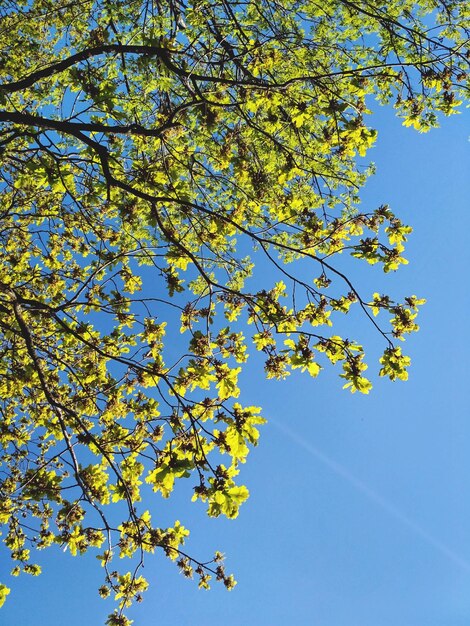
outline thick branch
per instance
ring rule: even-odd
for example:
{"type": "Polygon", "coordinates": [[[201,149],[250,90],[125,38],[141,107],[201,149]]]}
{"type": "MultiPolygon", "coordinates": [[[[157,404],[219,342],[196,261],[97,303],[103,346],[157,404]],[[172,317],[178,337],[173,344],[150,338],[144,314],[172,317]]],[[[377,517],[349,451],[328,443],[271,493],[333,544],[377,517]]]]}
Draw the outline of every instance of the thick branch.
{"type": "Polygon", "coordinates": [[[61,120],[56,120],[23,112],[9,111],[0,111],[0,122],[9,122],[22,125],[40,127],[74,135],[85,132],[94,132],[108,134],[129,134],[153,137],[158,137],[167,130],[175,127],[179,124],[173,123],[167,123],[153,129],[146,128],[138,124],[122,125],[109,125],[97,123],[90,123],[72,122],[61,120]]]}

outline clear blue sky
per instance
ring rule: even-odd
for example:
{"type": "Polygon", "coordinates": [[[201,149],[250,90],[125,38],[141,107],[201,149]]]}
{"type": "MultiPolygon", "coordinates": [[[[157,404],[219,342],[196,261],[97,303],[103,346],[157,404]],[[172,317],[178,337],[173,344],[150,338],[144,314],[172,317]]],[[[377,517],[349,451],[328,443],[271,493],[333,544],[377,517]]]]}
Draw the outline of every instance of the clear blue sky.
{"type": "MultiPolygon", "coordinates": [[[[371,154],[379,170],[362,195],[365,206],[375,207],[386,202],[415,229],[407,248],[410,264],[392,276],[371,272],[370,289],[406,296],[414,293],[429,300],[420,317],[421,331],[406,343],[414,363],[407,384],[376,380],[372,394],[366,398],[343,391],[337,373],[330,368],[315,381],[299,374],[282,383],[264,380],[254,364],[246,369],[242,390],[244,403],[261,405],[270,422],[262,431],[261,445],[253,452],[241,473],[252,495],[236,521],[206,519],[201,506],[188,504],[185,489],[173,499],[155,501],[164,523],[178,518],[192,530],[188,551],[206,557],[219,548],[227,554],[227,569],[235,573],[239,584],[230,594],[216,584],[210,592],[197,591],[196,583],[184,580],[164,558],[148,558],[144,572],[151,584],[143,603],[130,611],[135,626],[163,624],[170,626],[398,626],[467,626],[470,622],[470,436],[468,345],[470,245],[468,113],[445,121],[442,128],[425,136],[403,128],[390,111],[381,110],[375,117],[380,139],[371,154]]],[[[113,606],[99,599],[96,590],[102,580],[102,571],[93,556],[74,558],[58,549],[42,556],[43,575],[35,579],[25,576],[17,579],[0,615],[0,626],[100,626],[113,606]]],[[[379,348],[379,337],[361,326],[360,337],[379,348]]],[[[6,573],[11,568],[8,562],[0,566],[0,578],[8,584],[6,573]]]]}

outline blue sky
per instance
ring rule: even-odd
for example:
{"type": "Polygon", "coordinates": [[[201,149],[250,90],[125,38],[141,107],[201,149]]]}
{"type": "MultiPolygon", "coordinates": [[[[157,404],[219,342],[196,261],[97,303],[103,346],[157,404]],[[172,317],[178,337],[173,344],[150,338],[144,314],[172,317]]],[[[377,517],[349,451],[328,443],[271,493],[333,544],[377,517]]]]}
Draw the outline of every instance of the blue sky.
{"type": "MultiPolygon", "coordinates": [[[[379,169],[362,194],[365,206],[375,207],[386,202],[414,229],[406,251],[410,264],[391,276],[372,271],[364,290],[392,293],[398,298],[414,293],[428,301],[420,316],[421,331],[406,343],[413,362],[408,383],[376,380],[371,396],[346,393],[334,369],[325,370],[317,380],[295,374],[284,382],[265,381],[255,363],[247,368],[242,380],[243,402],[262,406],[270,423],[263,428],[260,446],[252,452],[241,474],[252,495],[236,521],[207,519],[200,505],[189,505],[185,486],[169,501],[157,499],[155,509],[165,523],[178,518],[192,530],[188,551],[205,557],[218,548],[227,554],[227,569],[234,572],[239,584],[230,594],[216,584],[210,592],[197,591],[197,584],[184,580],[164,558],[148,558],[144,573],[152,585],[143,602],[129,612],[136,626],[163,624],[171,626],[283,626],[461,626],[470,624],[470,450],[468,340],[469,198],[468,113],[444,121],[442,128],[424,136],[403,127],[390,111],[378,110],[374,124],[379,130],[377,146],[369,153],[379,169]]],[[[93,556],[74,558],[56,549],[41,557],[45,573],[35,580],[26,576],[17,579],[0,615],[0,625],[39,626],[102,624],[112,605],[99,599],[96,590],[102,581],[102,571],[93,556]]],[[[379,336],[362,324],[355,333],[368,346],[371,366],[381,347],[379,336]]],[[[10,563],[3,563],[0,574],[10,569],[10,563]]]]}

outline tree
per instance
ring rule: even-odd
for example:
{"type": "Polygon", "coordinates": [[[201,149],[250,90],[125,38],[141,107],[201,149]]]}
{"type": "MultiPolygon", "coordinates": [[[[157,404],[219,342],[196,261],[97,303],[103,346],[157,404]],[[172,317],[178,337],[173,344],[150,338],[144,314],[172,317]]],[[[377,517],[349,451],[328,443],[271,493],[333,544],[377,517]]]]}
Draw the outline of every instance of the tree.
{"type": "MultiPolygon", "coordinates": [[[[377,134],[367,123],[372,101],[393,105],[405,125],[424,131],[438,125],[438,114],[451,115],[468,93],[468,3],[457,0],[322,0],[193,1],[163,0],[6,0],[0,9],[2,50],[0,61],[1,240],[0,277],[1,522],[5,527],[4,543],[15,563],[12,573],[40,574],[30,550],[61,544],[75,556],[96,547],[106,574],[100,595],[114,594],[119,606],[107,624],[128,624],[122,611],[148,587],[140,571],[144,552],[163,551],[189,578],[195,574],[204,589],[213,577],[230,589],[235,581],[224,570],[221,553],[205,563],[184,552],[185,529],[179,522],[165,529],[151,521],[149,487],[167,499],[178,478],[192,479],[194,499],[206,503],[208,515],[235,518],[249,491],[235,480],[263,421],[258,408],[239,404],[238,377],[251,345],[264,356],[266,377],[282,379],[297,368],[315,377],[328,362],[340,365],[346,389],[369,393],[363,347],[353,338],[339,336],[332,327],[340,314],[355,308],[373,324],[384,347],[379,375],[406,381],[410,361],[397,342],[416,329],[417,308],[423,301],[412,295],[400,302],[380,293],[364,295],[340,262],[345,255],[392,272],[406,261],[402,254],[410,229],[386,205],[367,211],[359,210],[359,190],[373,169],[362,160],[377,134]],[[114,572],[114,554],[131,558],[130,572],[114,572]]],[[[0,585],[0,604],[10,590],[0,585]]]]}

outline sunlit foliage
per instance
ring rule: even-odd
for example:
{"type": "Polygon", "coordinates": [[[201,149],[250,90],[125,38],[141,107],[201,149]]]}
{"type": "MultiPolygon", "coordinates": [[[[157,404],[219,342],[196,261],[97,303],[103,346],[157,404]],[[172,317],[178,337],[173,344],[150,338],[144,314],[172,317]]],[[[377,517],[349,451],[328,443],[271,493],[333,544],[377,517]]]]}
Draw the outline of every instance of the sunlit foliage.
{"type": "MultiPolygon", "coordinates": [[[[377,138],[368,110],[378,102],[395,107],[404,124],[423,132],[437,124],[439,114],[453,114],[465,96],[469,54],[466,42],[469,4],[458,0],[252,0],[193,0],[5,0],[0,3],[0,247],[0,439],[1,451],[0,514],[4,543],[14,561],[12,575],[41,573],[33,552],[58,543],[75,555],[95,549],[105,570],[101,596],[114,595],[118,607],[108,620],[110,626],[130,623],[122,612],[148,588],[141,570],[144,552],[162,552],[205,589],[213,578],[232,588],[235,580],[225,572],[221,553],[206,563],[185,552],[186,528],[178,521],[163,529],[151,518],[152,498],[169,498],[178,479],[187,478],[210,516],[236,517],[249,491],[237,481],[240,466],[259,437],[260,410],[239,400],[238,376],[250,353],[261,352],[267,377],[283,379],[297,368],[315,378],[328,363],[336,364],[348,390],[369,393],[364,351],[358,340],[335,329],[336,321],[355,308],[375,327],[383,348],[380,375],[405,381],[410,362],[399,342],[416,329],[417,308],[423,301],[412,295],[399,302],[382,293],[363,293],[337,260],[349,256],[349,266],[375,264],[390,273],[405,263],[404,245],[411,230],[385,205],[361,211],[358,192],[372,170],[363,159],[377,138]],[[115,555],[128,558],[129,564],[115,571],[115,555]]],[[[1,584],[0,605],[10,590],[1,584]]]]}

